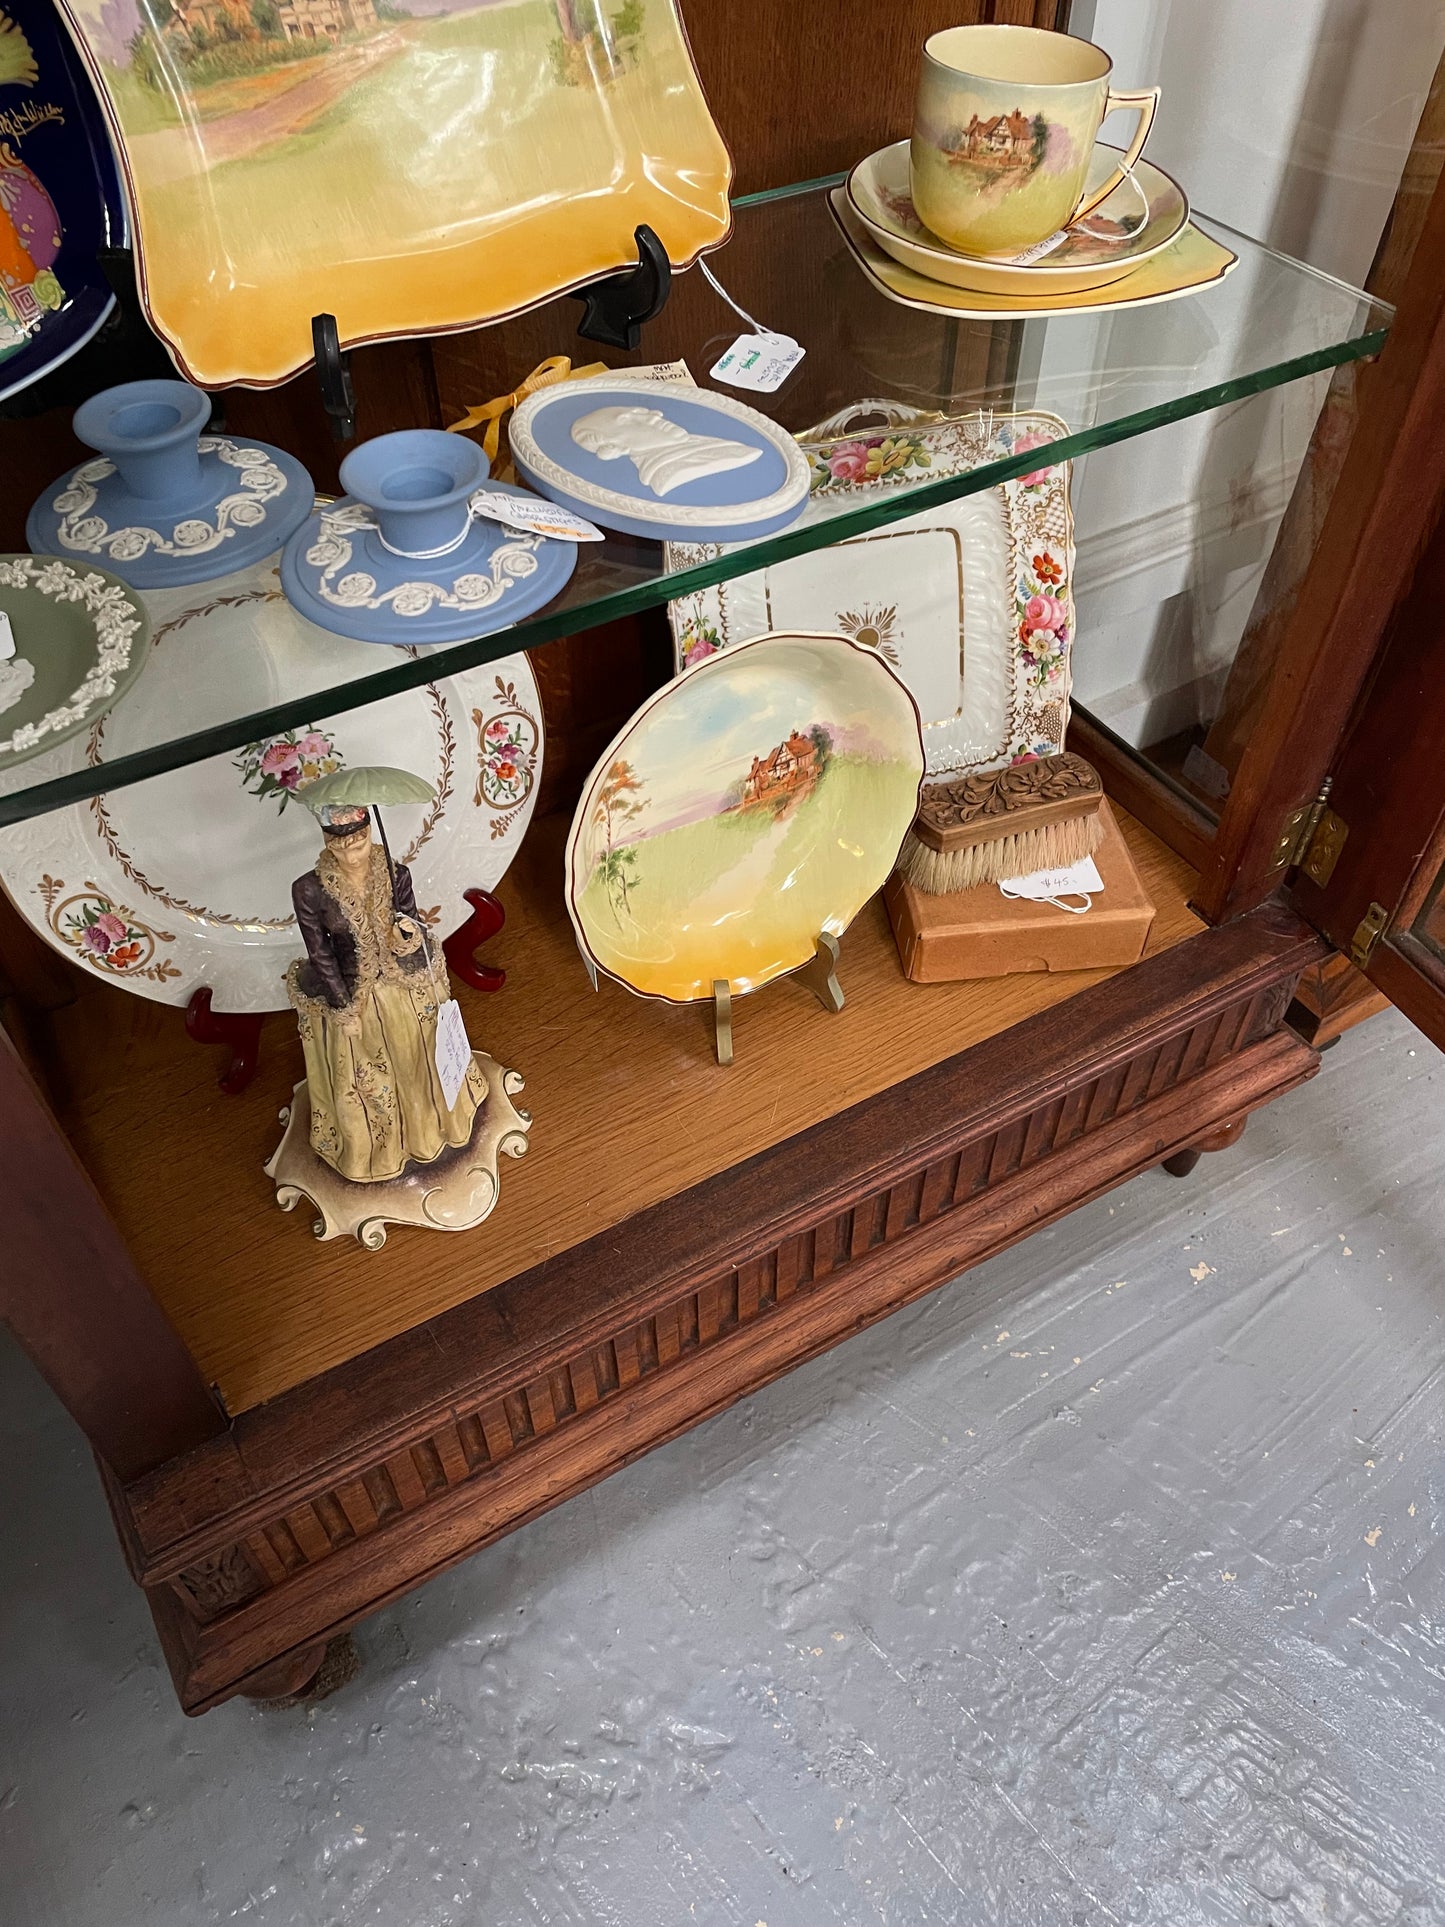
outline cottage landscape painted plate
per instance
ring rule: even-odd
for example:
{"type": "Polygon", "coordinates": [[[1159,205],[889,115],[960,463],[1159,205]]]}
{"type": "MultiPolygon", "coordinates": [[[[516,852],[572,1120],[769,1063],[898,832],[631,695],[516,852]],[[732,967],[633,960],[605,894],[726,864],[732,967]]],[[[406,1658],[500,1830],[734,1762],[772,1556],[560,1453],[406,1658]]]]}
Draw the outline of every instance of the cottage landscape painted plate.
{"type": "Polygon", "coordinates": [[[312,361],[311,317],[333,313],[343,344],[470,328],[520,311],[636,260],[635,226],[651,224],[677,266],[727,237],[730,161],[698,82],[674,0],[60,0],[105,107],[123,159],[146,313],[185,374],[200,386],[277,384],[312,361]]]}
{"type": "MultiPolygon", "coordinates": [[[[424,775],[438,787],[435,801],[385,812],[393,851],[413,869],[419,904],[438,937],[463,923],[467,886],[496,887],[518,847],[534,806],[542,758],[542,711],[526,655],[519,654],[296,729],[0,831],[0,885],[39,934],[74,964],[162,1004],[184,1005],[198,986],[209,985],[218,1011],[284,1010],[284,970],[302,950],[291,908],[291,883],[315,863],[320,832],[296,793],[305,781],[350,765],[395,764],[424,775]]],[[[4,781],[5,789],[56,777],[311,690],[324,689],[386,667],[386,647],[340,638],[305,621],[285,602],[273,560],[211,583],[144,594],[155,628],[148,659],[125,704],[89,731],[4,781]]]]}
{"type": "Polygon", "coordinates": [[[763,635],[698,663],[657,694],[622,731],[593,770],[574,818],[566,853],[567,901],[580,946],[593,964],[639,994],[681,1004],[711,998],[717,981],[726,980],[734,994],[753,990],[812,960],[820,933],[840,935],[889,875],[917,807],[924,763],[917,708],[906,688],[878,652],[835,635],[763,635]]]}

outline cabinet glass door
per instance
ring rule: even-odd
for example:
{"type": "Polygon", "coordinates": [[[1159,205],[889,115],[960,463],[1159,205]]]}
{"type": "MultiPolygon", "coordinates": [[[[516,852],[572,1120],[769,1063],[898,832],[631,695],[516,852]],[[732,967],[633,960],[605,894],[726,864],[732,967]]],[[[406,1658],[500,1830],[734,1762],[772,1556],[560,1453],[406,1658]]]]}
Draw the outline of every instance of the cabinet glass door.
{"type": "Polygon", "coordinates": [[[1445,526],[1438,526],[1386,638],[1371,686],[1354,717],[1331,770],[1323,808],[1290,893],[1297,907],[1441,1048],[1445,1050],[1445,754],[1445,679],[1440,674],[1442,622],[1437,612],[1420,604],[1420,594],[1445,562],[1445,526]]]}

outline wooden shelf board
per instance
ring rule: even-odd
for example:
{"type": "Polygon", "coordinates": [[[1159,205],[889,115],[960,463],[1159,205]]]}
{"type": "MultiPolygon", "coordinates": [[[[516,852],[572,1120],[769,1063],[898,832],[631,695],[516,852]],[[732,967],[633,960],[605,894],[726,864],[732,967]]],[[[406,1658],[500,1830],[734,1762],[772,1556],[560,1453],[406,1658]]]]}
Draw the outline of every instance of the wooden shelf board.
{"type": "MultiPolygon", "coordinates": [[[[317,1244],[305,1205],[283,1214],[260,1167],[280,1136],[276,1117],[302,1067],[289,1013],[266,1020],[260,1075],[239,1099],[217,1091],[218,1052],[188,1043],[178,1011],[130,997],[97,981],[54,1019],[52,1071],[66,1124],[148,1282],[232,1414],[248,1408],[421,1323],[539,1262],[1114,974],[1094,971],[922,986],[905,980],[881,901],[871,903],[842,941],[843,1012],[827,1014],[804,988],[786,979],[734,1004],[735,1065],[725,1071],[713,1061],[710,1007],[677,1009],[641,1000],[609,981],[591,993],[560,898],[562,821],[538,821],[501,891],[509,922],[485,955],[510,973],[500,994],[459,993],[473,1041],[523,1073],[535,1122],[527,1157],[504,1163],[500,1204],[482,1228],[455,1236],[396,1229],[376,1254],[348,1240],[317,1244]]],[[[1180,942],[1204,927],[1186,906],[1196,873],[1123,811],[1117,813],[1157,912],[1149,954],[1180,942]]]]}

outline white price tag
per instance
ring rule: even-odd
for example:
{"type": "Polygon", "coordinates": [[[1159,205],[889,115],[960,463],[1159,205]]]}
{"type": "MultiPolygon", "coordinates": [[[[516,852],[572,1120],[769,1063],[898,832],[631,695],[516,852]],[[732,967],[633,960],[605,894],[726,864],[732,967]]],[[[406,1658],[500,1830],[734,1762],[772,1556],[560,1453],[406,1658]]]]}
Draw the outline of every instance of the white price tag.
{"type": "Polygon", "coordinates": [[[571,542],[600,541],[604,539],[602,531],[584,518],[561,506],[541,499],[528,500],[497,490],[483,488],[472,493],[471,504],[473,513],[513,529],[571,542]]]}
{"type": "Polygon", "coordinates": [[[0,660],[6,660],[13,657],[17,651],[9,614],[5,610],[0,609],[0,660]]]}
{"type": "Polygon", "coordinates": [[[1102,891],[1103,882],[1094,860],[1090,855],[1069,866],[1039,871],[999,882],[998,888],[1005,897],[1042,901],[1081,895],[1091,896],[1102,891]]]}
{"type": "Polygon", "coordinates": [[[712,378],[738,388],[765,393],[777,390],[804,357],[805,350],[789,336],[767,333],[753,333],[742,336],[727,350],[710,371],[712,378]]]}
{"type": "Polygon", "coordinates": [[[449,999],[438,1007],[434,1059],[448,1110],[453,1107],[465,1079],[472,1055],[459,1003],[454,999],[449,999]]]}
{"type": "Polygon", "coordinates": [[[639,379],[666,385],[696,386],[690,370],[684,359],[666,363],[637,365],[623,370],[630,379],[639,379]]]}
{"type": "Polygon", "coordinates": [[[1006,258],[1010,265],[1028,265],[1050,254],[1069,237],[1070,229],[1060,229],[1022,251],[1006,258]]]}

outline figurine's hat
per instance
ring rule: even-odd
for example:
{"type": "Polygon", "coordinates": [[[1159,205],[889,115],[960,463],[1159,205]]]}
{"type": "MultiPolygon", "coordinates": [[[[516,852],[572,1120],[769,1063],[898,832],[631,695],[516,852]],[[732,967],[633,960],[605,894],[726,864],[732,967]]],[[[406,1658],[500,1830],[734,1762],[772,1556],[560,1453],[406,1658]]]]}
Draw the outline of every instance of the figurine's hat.
{"type": "Polygon", "coordinates": [[[316,812],[327,806],[388,806],[427,802],[435,799],[437,792],[434,784],[405,770],[386,766],[360,766],[336,771],[300,787],[295,794],[316,812]]]}
{"type": "MultiPolygon", "coordinates": [[[[395,896],[395,871],[379,807],[432,801],[438,793],[431,782],[402,769],[386,766],[361,766],[339,770],[300,787],[296,793],[317,814],[326,828],[324,813],[348,807],[373,808],[395,896]]],[[[367,819],[358,815],[353,826],[359,829],[367,819]]]]}

